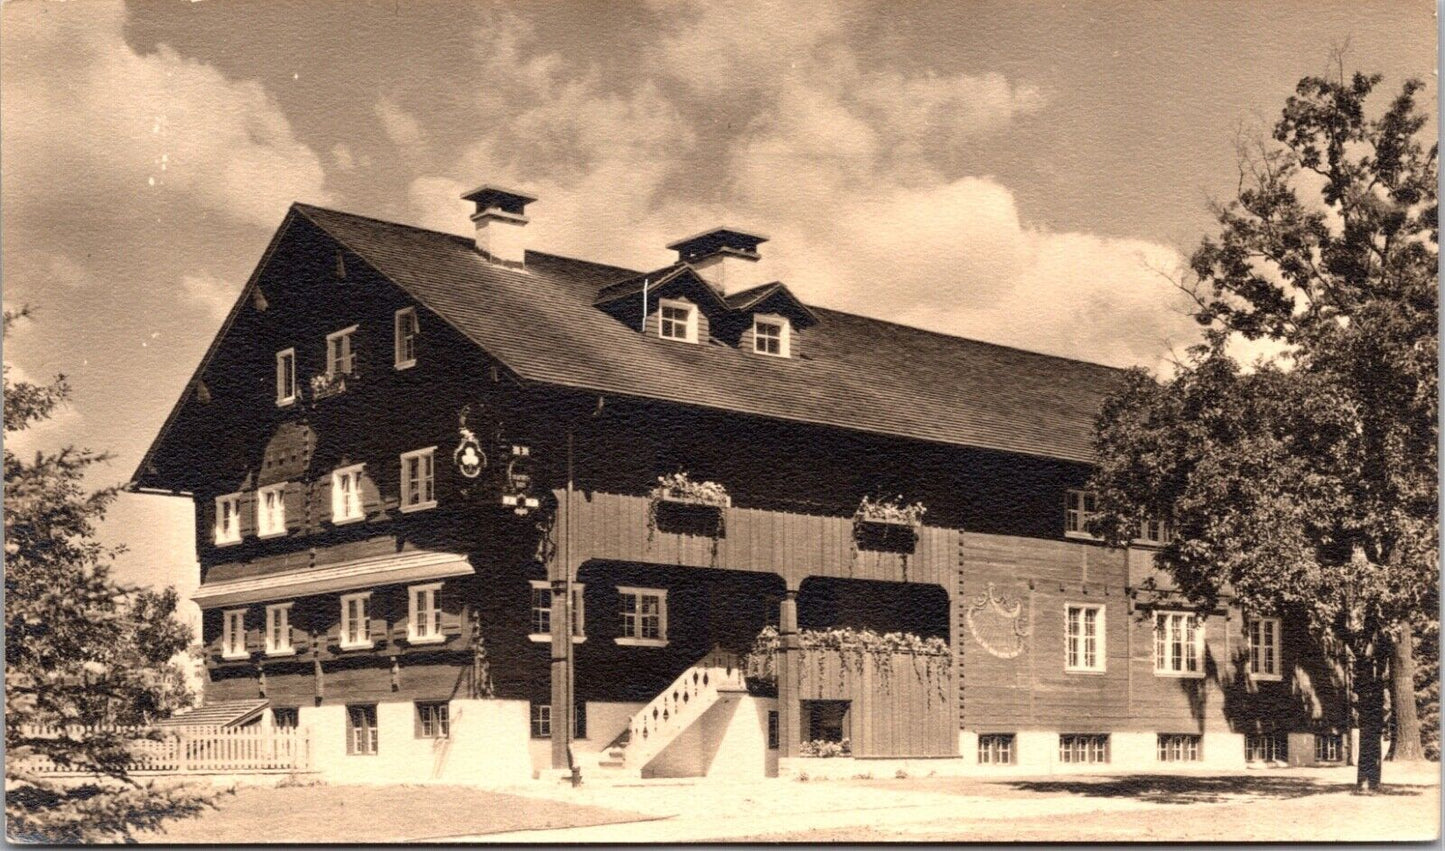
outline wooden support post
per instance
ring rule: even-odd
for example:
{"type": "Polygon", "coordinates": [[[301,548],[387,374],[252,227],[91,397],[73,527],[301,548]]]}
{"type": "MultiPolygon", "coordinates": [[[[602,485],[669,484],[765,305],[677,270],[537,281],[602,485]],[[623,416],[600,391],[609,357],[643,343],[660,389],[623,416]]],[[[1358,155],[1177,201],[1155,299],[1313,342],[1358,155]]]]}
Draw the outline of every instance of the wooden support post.
{"type": "Polygon", "coordinates": [[[798,755],[802,732],[801,727],[801,704],[797,693],[798,667],[802,662],[797,615],[797,589],[788,588],[785,597],[781,602],[779,624],[780,646],[776,661],[780,757],[794,757],[798,755]]]}

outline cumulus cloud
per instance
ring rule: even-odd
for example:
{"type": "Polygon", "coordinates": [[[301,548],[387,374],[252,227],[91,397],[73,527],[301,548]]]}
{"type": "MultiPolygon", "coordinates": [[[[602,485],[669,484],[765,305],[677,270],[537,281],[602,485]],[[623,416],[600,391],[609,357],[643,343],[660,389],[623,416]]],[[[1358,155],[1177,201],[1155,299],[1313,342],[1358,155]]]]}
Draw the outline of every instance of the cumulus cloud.
{"type": "MultiPolygon", "coordinates": [[[[70,210],[148,192],[259,226],[273,227],[293,198],[327,202],[322,166],[313,151],[299,142],[276,103],[257,81],[227,79],[214,67],[183,57],[164,45],[148,56],[133,51],[122,38],[123,11],[117,6],[94,5],[85,16],[8,15],[6,79],[3,139],[9,218],[73,203],[70,210]]],[[[125,207],[107,212],[125,216],[125,207]]]]}
{"type": "Polygon", "coordinates": [[[214,320],[218,321],[224,318],[229,312],[240,292],[241,287],[216,278],[204,270],[196,274],[183,276],[181,283],[181,291],[186,298],[198,306],[214,320]]]}
{"type": "Polygon", "coordinates": [[[780,3],[764,0],[724,6],[687,0],[657,0],[662,29],[658,50],[641,59],[639,76],[624,90],[541,46],[528,24],[504,15],[477,33],[477,56],[489,85],[477,100],[495,128],[464,151],[449,173],[415,178],[408,201],[423,224],[460,233],[471,231],[457,193],[482,180],[519,185],[540,195],[530,227],[532,245],[636,267],[653,267],[672,259],[661,247],[673,238],[725,221],[770,234],[764,253],[771,271],[813,302],[942,331],[1107,363],[1156,365],[1169,345],[1192,342],[1195,333],[1178,294],[1154,269],[1178,267],[1181,258],[1171,248],[1143,241],[1058,232],[1022,220],[1013,192],[995,177],[959,170],[957,152],[981,135],[1006,133],[1015,123],[1047,110],[1050,96],[1035,85],[994,72],[964,74],[865,68],[848,46],[847,11],[835,3],[780,3]]]}
{"type": "Polygon", "coordinates": [[[414,151],[423,145],[423,132],[417,119],[393,99],[386,96],[381,96],[373,109],[387,138],[399,148],[405,151],[414,151]]]}

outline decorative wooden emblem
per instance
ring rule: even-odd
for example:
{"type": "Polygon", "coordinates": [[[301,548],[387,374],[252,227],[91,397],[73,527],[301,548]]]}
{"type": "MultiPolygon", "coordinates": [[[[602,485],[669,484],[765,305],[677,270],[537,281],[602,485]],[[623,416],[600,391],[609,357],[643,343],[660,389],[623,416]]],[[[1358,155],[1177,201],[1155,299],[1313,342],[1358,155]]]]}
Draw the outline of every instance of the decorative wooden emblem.
{"type": "Polygon", "coordinates": [[[469,403],[459,411],[459,429],[460,441],[454,453],[454,462],[459,473],[467,479],[476,479],[487,465],[487,458],[476,435],[468,426],[468,422],[471,406],[469,403]]]}
{"type": "Polygon", "coordinates": [[[974,598],[964,616],[970,632],[979,645],[995,657],[1006,659],[1015,658],[1023,652],[1025,639],[1030,633],[1021,620],[1022,600],[1017,600],[1011,604],[1004,598],[997,596],[994,583],[989,583],[985,592],[974,598]]]}
{"type": "Polygon", "coordinates": [[[285,481],[302,479],[307,471],[316,445],[316,434],[307,424],[295,422],[285,422],[279,425],[264,449],[262,463],[257,482],[259,486],[285,481]]]}

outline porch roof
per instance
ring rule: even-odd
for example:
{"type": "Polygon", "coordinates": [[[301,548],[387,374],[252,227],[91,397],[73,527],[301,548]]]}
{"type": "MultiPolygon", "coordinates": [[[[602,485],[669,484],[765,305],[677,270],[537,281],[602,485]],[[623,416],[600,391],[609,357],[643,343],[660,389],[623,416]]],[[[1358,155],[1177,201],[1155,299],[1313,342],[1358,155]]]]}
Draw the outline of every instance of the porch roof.
{"type": "Polygon", "coordinates": [[[355,560],[323,567],[304,569],[204,584],[190,596],[203,609],[350,590],[368,587],[474,574],[475,570],[464,554],[424,551],[355,560]]]}
{"type": "Polygon", "coordinates": [[[182,712],[156,722],[157,727],[232,727],[239,726],[257,717],[270,704],[268,699],[225,701],[207,704],[197,708],[182,712]]]}

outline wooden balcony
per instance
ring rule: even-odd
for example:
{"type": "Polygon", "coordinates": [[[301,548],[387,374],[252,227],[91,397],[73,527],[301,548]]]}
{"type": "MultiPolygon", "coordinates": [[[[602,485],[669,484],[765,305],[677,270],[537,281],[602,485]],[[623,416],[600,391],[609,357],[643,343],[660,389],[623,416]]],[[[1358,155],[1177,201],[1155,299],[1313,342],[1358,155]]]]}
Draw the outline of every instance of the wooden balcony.
{"type": "Polygon", "coordinates": [[[689,506],[686,510],[695,516],[671,523],[660,513],[650,522],[650,500],[646,497],[597,492],[578,492],[574,495],[573,542],[579,563],[591,559],[625,561],[779,574],[795,587],[808,576],[935,584],[952,593],[956,576],[959,539],[958,530],[926,526],[916,529],[916,540],[900,538],[879,548],[871,535],[856,538],[853,517],[794,513],[750,508],[689,506]]]}

